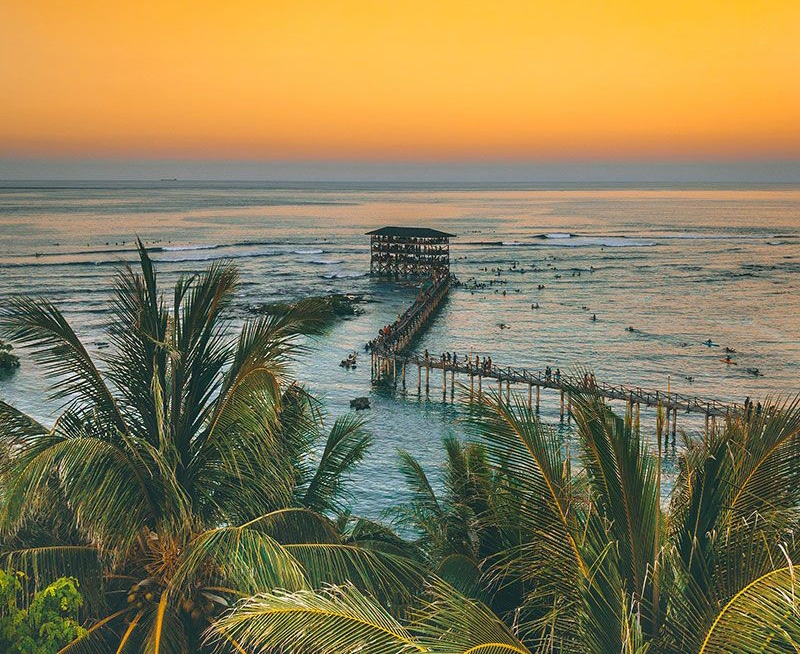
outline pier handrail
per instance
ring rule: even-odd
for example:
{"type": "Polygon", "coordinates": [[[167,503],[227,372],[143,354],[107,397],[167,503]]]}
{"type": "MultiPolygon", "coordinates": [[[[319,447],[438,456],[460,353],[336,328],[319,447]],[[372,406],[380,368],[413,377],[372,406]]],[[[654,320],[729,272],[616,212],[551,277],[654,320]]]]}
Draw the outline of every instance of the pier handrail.
{"type": "Polygon", "coordinates": [[[415,364],[421,368],[438,368],[456,373],[503,381],[559,390],[563,393],[569,393],[579,389],[586,389],[608,399],[616,399],[672,411],[682,410],[688,413],[703,413],[708,417],[729,415],[745,412],[745,407],[735,403],[724,403],[717,400],[688,396],[683,394],[595,381],[593,374],[590,381],[568,374],[548,375],[544,372],[520,368],[481,365],[477,357],[465,356],[462,363],[408,353],[414,338],[425,326],[442,300],[446,297],[454,278],[449,273],[432,277],[423,284],[415,301],[384,331],[365,346],[379,359],[392,361],[393,366],[415,364]]]}

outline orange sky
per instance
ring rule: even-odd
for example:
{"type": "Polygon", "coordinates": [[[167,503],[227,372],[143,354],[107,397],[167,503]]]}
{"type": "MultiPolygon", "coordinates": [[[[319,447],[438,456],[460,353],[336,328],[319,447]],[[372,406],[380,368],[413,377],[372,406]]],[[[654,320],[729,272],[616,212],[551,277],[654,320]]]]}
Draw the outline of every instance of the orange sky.
{"type": "Polygon", "coordinates": [[[247,0],[186,1],[2,0],[0,10],[0,155],[326,159],[635,158],[800,158],[800,1],[767,2],[658,0],[652,1],[382,0],[359,1],[247,0]]]}

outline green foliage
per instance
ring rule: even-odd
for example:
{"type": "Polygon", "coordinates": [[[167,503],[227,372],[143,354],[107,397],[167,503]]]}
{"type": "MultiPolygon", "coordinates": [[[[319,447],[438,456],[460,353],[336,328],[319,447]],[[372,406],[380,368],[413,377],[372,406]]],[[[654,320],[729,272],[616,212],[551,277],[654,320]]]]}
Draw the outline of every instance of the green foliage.
{"type": "Polygon", "coordinates": [[[20,364],[19,359],[16,355],[12,353],[13,348],[10,344],[6,343],[2,340],[0,340],[0,371],[9,371],[18,368],[20,364]]]}
{"type": "Polygon", "coordinates": [[[24,590],[28,580],[22,572],[0,571],[0,644],[8,654],[54,654],[67,644],[86,633],[76,619],[83,604],[77,580],[71,577],[62,577],[33,595],[26,608],[19,608],[18,603],[26,598],[24,590]]]}
{"type": "Polygon", "coordinates": [[[330,307],[311,300],[248,321],[234,332],[231,305],[237,287],[238,271],[227,263],[214,263],[203,273],[179,279],[169,295],[160,292],[152,261],[140,243],[140,269],[124,268],[117,277],[108,337],[112,347],[109,357],[93,357],[57,306],[41,298],[12,298],[0,313],[0,331],[25,347],[52,380],[53,397],[65,400],[65,410],[52,427],[42,426],[0,402],[0,435],[6,456],[0,465],[0,534],[6,538],[5,559],[48,579],[95,570],[102,614],[68,651],[118,651],[165,654],[204,651],[200,636],[211,620],[242,595],[278,588],[296,590],[349,581],[388,604],[397,605],[420,580],[420,571],[405,556],[366,539],[353,538],[346,520],[340,530],[331,518],[346,509],[348,477],[372,442],[360,419],[345,415],[328,428],[319,403],[290,378],[289,364],[299,350],[297,337],[322,330],[330,307]],[[75,532],[62,528],[50,542],[29,527],[35,524],[59,525],[68,520],[75,532]]]}

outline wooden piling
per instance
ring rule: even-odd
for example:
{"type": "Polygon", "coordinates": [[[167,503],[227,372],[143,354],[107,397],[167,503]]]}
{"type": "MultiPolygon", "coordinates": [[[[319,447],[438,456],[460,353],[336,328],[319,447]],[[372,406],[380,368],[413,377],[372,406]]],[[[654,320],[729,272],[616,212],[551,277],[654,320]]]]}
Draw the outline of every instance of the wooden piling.
{"type": "Polygon", "coordinates": [[[532,386],[529,382],[528,387],[528,409],[530,413],[532,410],[532,386]]]}
{"type": "Polygon", "coordinates": [[[640,404],[638,401],[635,405],[635,430],[638,434],[640,431],[640,404]]]}
{"type": "Polygon", "coordinates": [[[426,371],[425,378],[426,396],[429,396],[430,392],[429,377],[430,369],[430,365],[426,363],[425,369],[426,371]]]}
{"type": "Polygon", "coordinates": [[[564,394],[563,387],[560,391],[560,419],[563,423],[564,417],[564,394]]]}
{"type": "Polygon", "coordinates": [[[443,401],[446,401],[446,392],[447,388],[446,377],[446,368],[444,362],[442,364],[442,385],[443,397],[443,401]]]}
{"type": "Polygon", "coordinates": [[[536,413],[538,414],[540,411],[540,399],[541,387],[537,385],[536,388],[536,413]]]}
{"type": "Polygon", "coordinates": [[[656,426],[656,433],[658,441],[660,447],[662,431],[662,422],[663,418],[662,413],[662,406],[660,400],[657,405],[656,426]]]}

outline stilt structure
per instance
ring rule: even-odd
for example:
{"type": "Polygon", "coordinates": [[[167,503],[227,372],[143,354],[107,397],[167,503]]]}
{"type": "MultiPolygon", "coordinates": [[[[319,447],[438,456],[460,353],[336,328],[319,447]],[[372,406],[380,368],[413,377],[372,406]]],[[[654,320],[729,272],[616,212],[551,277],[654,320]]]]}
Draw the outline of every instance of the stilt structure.
{"type": "Polygon", "coordinates": [[[370,274],[389,278],[428,277],[443,274],[449,274],[450,257],[449,250],[449,239],[456,235],[432,229],[420,227],[400,227],[388,226],[367,233],[371,238],[371,251],[370,274]]]}

